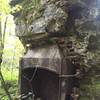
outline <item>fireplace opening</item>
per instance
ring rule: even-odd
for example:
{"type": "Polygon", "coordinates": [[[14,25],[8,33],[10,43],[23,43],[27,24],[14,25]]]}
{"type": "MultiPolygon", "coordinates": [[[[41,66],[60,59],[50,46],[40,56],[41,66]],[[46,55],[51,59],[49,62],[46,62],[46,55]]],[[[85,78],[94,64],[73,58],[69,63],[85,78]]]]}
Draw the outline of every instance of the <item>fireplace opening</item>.
{"type": "Polygon", "coordinates": [[[22,74],[21,77],[21,94],[28,94],[28,92],[33,92],[34,94],[34,98],[40,98],[40,100],[58,100],[59,96],[59,77],[58,77],[59,75],[57,73],[47,69],[41,68],[25,68],[27,69],[23,69],[21,73],[22,74]]]}

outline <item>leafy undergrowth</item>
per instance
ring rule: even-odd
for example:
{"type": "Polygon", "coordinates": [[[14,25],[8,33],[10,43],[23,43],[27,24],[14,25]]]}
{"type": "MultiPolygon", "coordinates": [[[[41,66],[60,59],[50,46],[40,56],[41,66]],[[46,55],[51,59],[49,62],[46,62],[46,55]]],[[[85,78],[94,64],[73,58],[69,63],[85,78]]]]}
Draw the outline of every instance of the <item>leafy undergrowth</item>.
{"type": "MultiPolygon", "coordinates": [[[[6,86],[12,98],[15,98],[17,96],[18,92],[18,69],[8,70],[10,69],[4,68],[3,67],[2,72],[3,76],[5,80],[6,86]]],[[[9,100],[3,88],[2,83],[0,80],[1,84],[0,82],[0,100],[9,100]]]]}
{"type": "Polygon", "coordinates": [[[87,85],[82,85],[81,90],[82,88],[81,95],[81,96],[79,100],[100,100],[100,78],[95,78],[95,79],[91,85],[88,81],[87,85]]]}

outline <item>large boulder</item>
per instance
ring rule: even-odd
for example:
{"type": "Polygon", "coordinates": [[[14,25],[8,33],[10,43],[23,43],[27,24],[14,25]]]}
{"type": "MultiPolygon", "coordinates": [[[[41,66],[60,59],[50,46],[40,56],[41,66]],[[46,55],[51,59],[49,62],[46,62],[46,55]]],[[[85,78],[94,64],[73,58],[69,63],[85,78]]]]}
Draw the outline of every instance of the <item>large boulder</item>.
{"type": "Polygon", "coordinates": [[[62,32],[62,34],[65,30],[64,24],[67,19],[67,13],[60,7],[59,7],[54,3],[48,0],[44,1],[45,0],[41,0],[41,2],[39,2],[39,5],[40,7],[33,9],[26,8],[26,9],[25,11],[24,7],[27,7],[22,4],[25,2],[21,3],[23,8],[24,9],[21,9],[19,16],[16,17],[16,35],[22,39],[22,41],[25,41],[25,39],[23,38],[27,37],[26,40],[27,41],[29,36],[31,41],[37,40],[41,38],[45,38],[49,37],[50,34],[46,31],[55,32],[62,32]]]}

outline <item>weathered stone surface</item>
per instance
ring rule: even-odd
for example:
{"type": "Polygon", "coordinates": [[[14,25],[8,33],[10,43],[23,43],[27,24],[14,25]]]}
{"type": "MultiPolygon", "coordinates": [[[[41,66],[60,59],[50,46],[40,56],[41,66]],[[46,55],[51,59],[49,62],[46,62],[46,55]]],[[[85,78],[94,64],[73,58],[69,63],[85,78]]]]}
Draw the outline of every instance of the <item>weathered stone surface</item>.
{"type": "MultiPolygon", "coordinates": [[[[43,12],[43,15],[42,13],[41,17],[38,18],[31,22],[31,24],[27,23],[26,22],[26,25],[24,21],[22,21],[19,23],[18,24],[16,27],[16,32],[17,36],[26,36],[26,35],[28,36],[34,34],[32,35],[40,33],[44,33],[46,32],[46,28],[50,29],[49,28],[49,22],[51,25],[51,22],[53,26],[54,26],[52,30],[58,31],[61,30],[61,25],[65,25],[64,24],[65,19],[66,21],[67,15],[60,7],[58,7],[54,4],[48,4],[50,5],[45,5],[43,12]]],[[[46,3],[45,1],[44,3],[46,3]]],[[[29,18],[28,20],[30,20],[29,18]]]]}
{"type": "MultiPolygon", "coordinates": [[[[47,28],[49,32],[55,32],[66,33],[67,35],[67,32],[74,32],[74,25],[70,25],[76,23],[76,19],[78,19],[80,24],[80,22],[84,23],[86,21],[81,21],[82,18],[86,16],[86,12],[90,12],[88,11],[90,10],[86,11],[88,9],[87,4],[87,2],[83,0],[84,1],[74,0],[68,1],[62,0],[64,1],[56,0],[55,1],[49,0],[45,0],[47,1],[41,0],[40,5],[39,3],[40,8],[37,9],[39,10],[30,11],[33,10],[32,8],[28,10],[30,12],[23,12],[27,10],[22,9],[22,13],[21,14],[17,19],[16,23],[18,24],[16,28],[16,34],[21,37],[22,36],[28,36],[33,34],[34,35],[36,33],[44,33],[48,31],[46,30],[47,28]],[[34,18],[35,14],[37,16],[39,15],[36,13],[41,13],[42,12],[41,16],[34,18]],[[73,18],[72,19],[68,19],[68,15],[70,17],[72,16],[73,18]],[[22,16],[25,15],[27,16],[22,16]],[[33,16],[33,21],[32,19],[33,16]],[[68,24],[67,26],[65,25],[68,24]],[[85,15],[83,15],[84,13],[85,15]],[[80,19],[79,17],[80,15],[80,19]],[[19,29],[19,33],[18,31],[19,29]],[[78,10],[79,9],[81,10],[78,10]],[[21,16],[21,19],[20,17],[21,16]],[[23,20],[24,19],[26,20],[23,20]],[[21,21],[22,20],[24,21],[21,21]]],[[[95,5],[94,5],[90,3],[88,6],[90,5],[91,8],[91,4],[94,8],[95,10],[95,5]]],[[[91,13],[91,17],[92,15],[94,16],[92,12],[91,13]]],[[[81,23],[80,26],[82,27],[81,23]]],[[[22,5],[23,7],[25,6],[23,5],[22,5]]],[[[32,1],[31,3],[33,3],[32,1]]],[[[28,9],[27,7],[26,9],[28,9]]]]}

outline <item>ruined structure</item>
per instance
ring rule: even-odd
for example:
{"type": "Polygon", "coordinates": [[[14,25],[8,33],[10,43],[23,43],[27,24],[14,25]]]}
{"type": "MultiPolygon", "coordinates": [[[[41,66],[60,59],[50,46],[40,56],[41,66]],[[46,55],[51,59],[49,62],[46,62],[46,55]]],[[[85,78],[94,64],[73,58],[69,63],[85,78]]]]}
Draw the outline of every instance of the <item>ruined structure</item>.
{"type": "Polygon", "coordinates": [[[21,89],[20,93],[23,94],[27,94],[31,91],[34,96],[32,100],[36,99],[43,100],[79,100],[77,99],[84,100],[92,100],[93,97],[96,100],[98,100],[98,92],[94,94],[92,90],[90,90],[90,88],[95,89],[91,86],[95,86],[93,79],[94,80],[95,80],[99,73],[99,64],[100,66],[99,60],[100,50],[99,52],[100,46],[99,47],[100,41],[99,39],[100,35],[100,17],[99,19],[100,15],[98,4],[100,3],[99,0],[22,0],[24,1],[16,0],[12,0],[11,4],[13,7],[16,3],[17,4],[15,8],[14,9],[16,13],[12,12],[15,17],[16,29],[16,34],[19,38],[24,46],[26,51],[24,56],[21,58],[20,65],[20,89],[21,89]]]}

